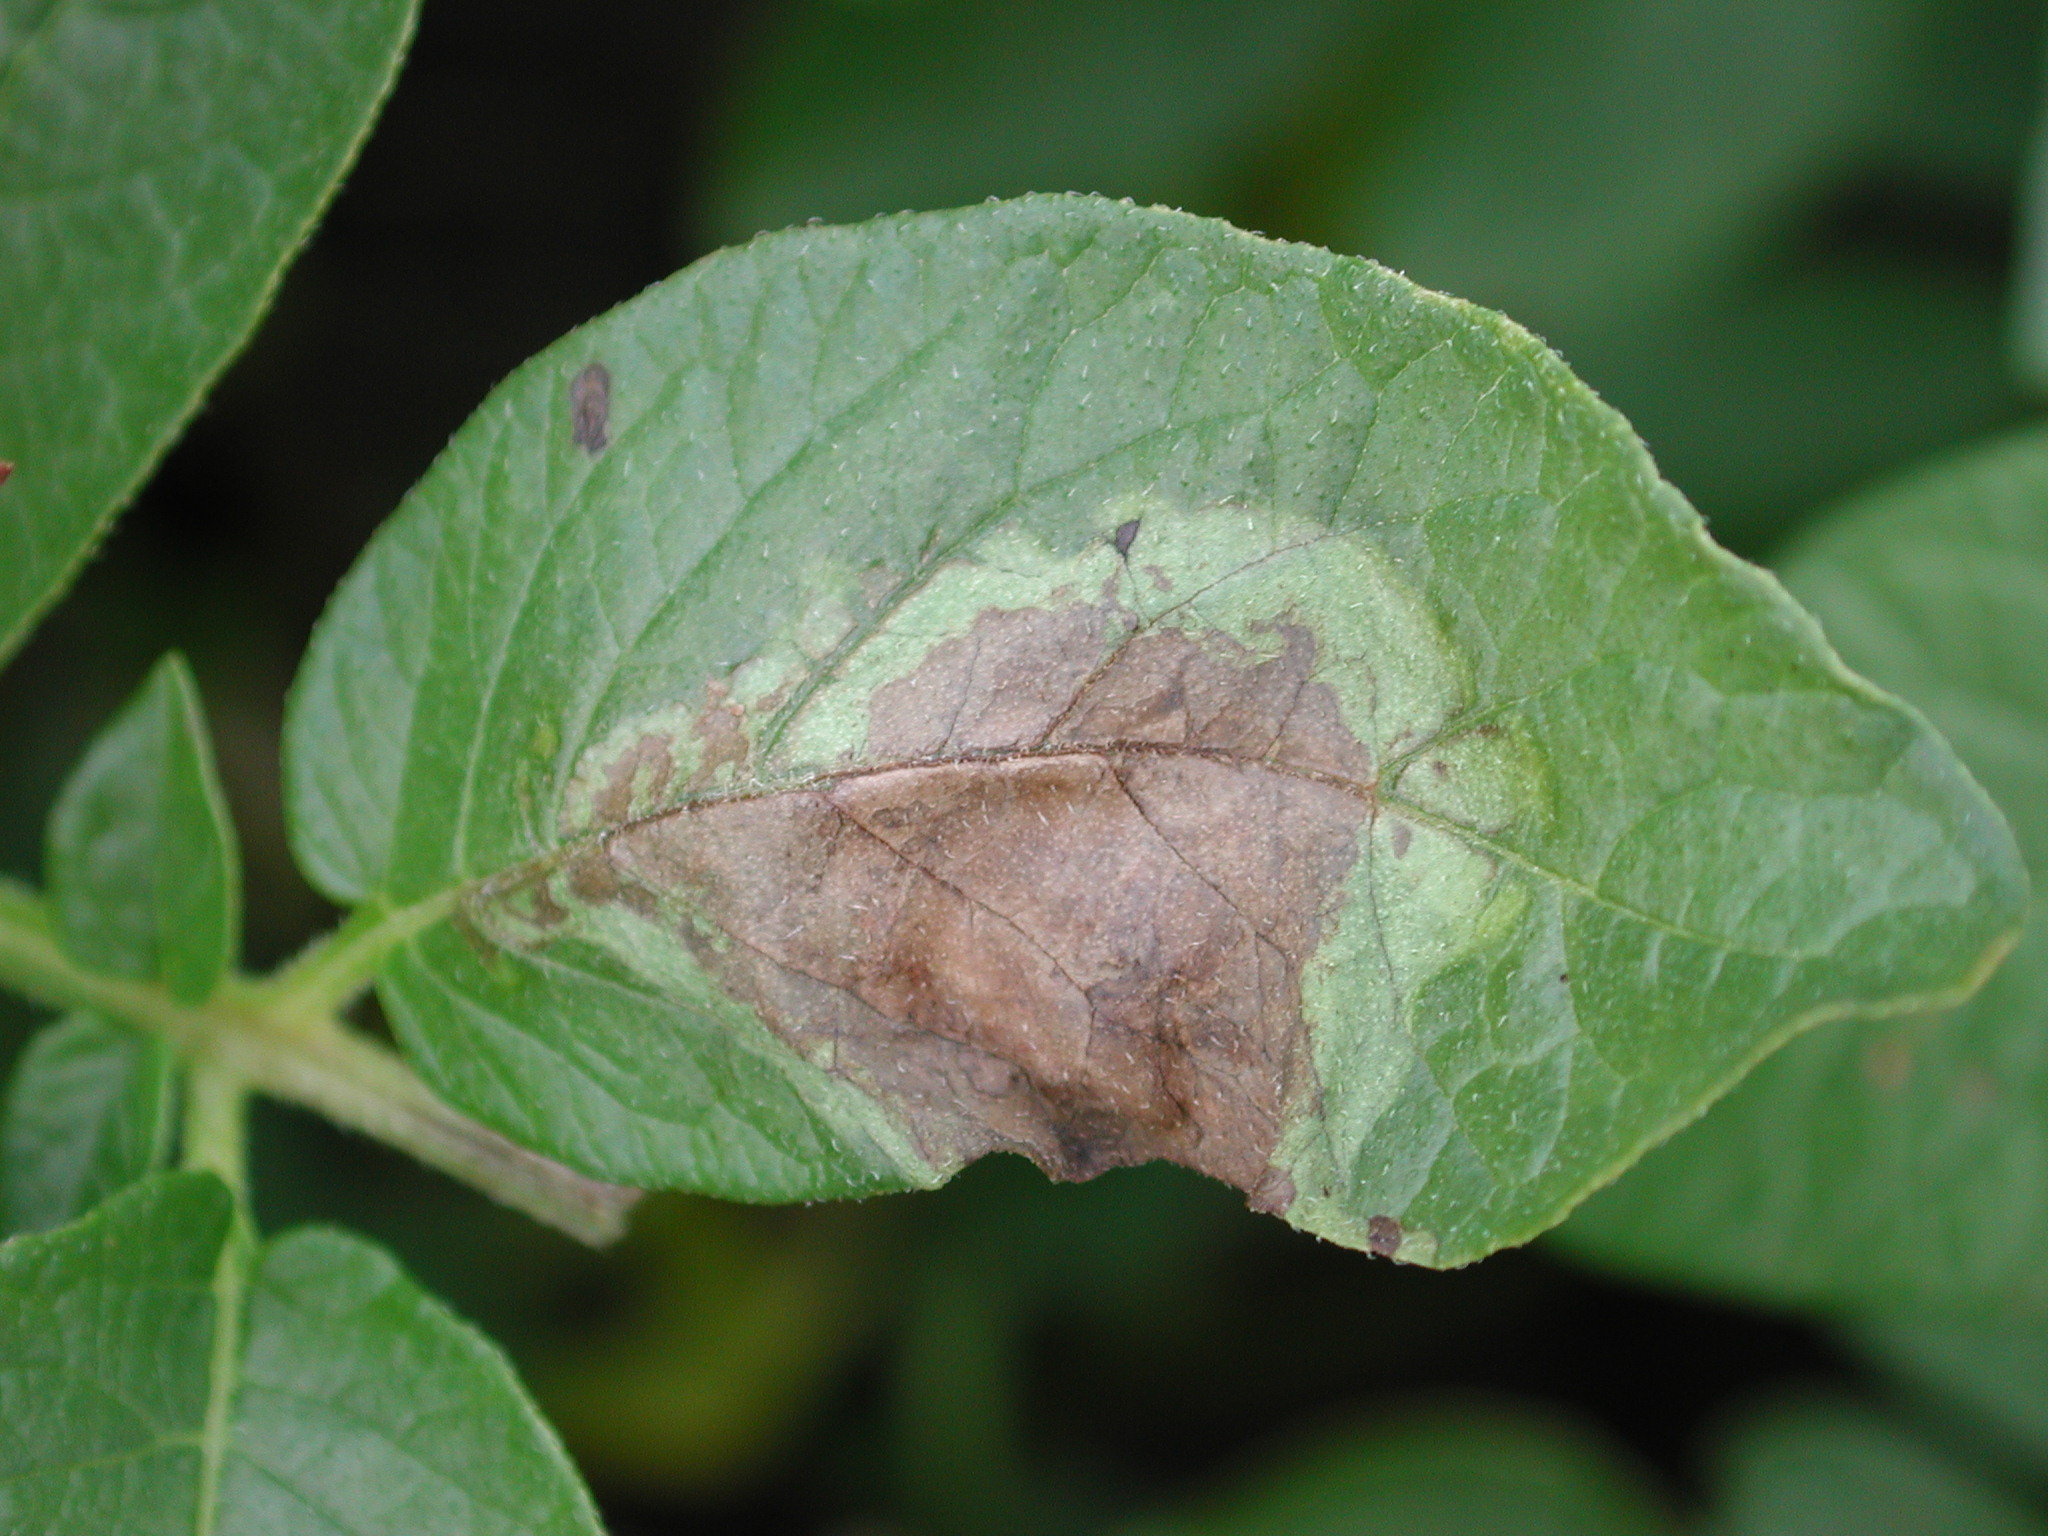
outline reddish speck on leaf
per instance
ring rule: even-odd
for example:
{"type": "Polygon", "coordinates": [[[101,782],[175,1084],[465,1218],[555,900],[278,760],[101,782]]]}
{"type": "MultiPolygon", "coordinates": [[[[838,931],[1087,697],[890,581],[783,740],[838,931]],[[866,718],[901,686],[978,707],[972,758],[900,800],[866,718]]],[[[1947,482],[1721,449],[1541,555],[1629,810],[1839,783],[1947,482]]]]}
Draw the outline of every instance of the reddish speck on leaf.
{"type": "Polygon", "coordinates": [[[1404,1234],[1402,1224],[1394,1217],[1383,1215],[1374,1215],[1368,1221],[1367,1247],[1373,1254],[1384,1257],[1394,1257],[1400,1249],[1404,1234]]]}
{"type": "Polygon", "coordinates": [[[6,461],[0,461],[0,485],[4,485],[13,472],[14,466],[12,462],[6,461]]]}
{"type": "Polygon", "coordinates": [[[592,362],[577,375],[571,386],[572,436],[574,443],[594,456],[608,444],[608,423],[611,394],[611,376],[603,363],[592,362]]]}

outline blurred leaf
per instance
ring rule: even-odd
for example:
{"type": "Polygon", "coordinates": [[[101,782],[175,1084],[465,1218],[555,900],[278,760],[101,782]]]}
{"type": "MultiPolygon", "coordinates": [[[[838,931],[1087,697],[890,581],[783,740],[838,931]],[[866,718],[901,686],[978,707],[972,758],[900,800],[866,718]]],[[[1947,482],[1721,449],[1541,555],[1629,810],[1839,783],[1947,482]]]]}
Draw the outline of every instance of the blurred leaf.
{"type": "Polygon", "coordinates": [[[339,1233],[308,1228],[273,1241],[252,1261],[234,1232],[229,1193],[211,1174],[164,1174],[113,1198],[77,1224],[0,1245],[0,1400],[9,1406],[0,1435],[0,1512],[9,1529],[63,1536],[157,1533],[203,1536],[326,1536],[342,1526],[362,1536],[602,1536],[576,1475],[494,1348],[412,1286],[377,1248],[339,1233]],[[241,1348],[222,1353],[215,1337],[240,1317],[241,1348]]]}
{"type": "MultiPolygon", "coordinates": [[[[900,1313],[889,1386],[888,1446],[897,1498],[920,1528],[966,1533],[1098,1529],[1109,1510],[1128,1507],[1106,1466],[1100,1426],[1130,1412],[1145,1418],[1142,1388],[1134,1401],[1101,1389],[1104,1380],[1174,1394],[1160,1366],[1168,1361],[1200,1380],[1207,1376],[1206,1331],[1229,1318],[1220,1261],[1248,1236],[1244,1208],[1222,1187],[1167,1164],[1124,1169],[1082,1186],[1052,1185],[1017,1158],[990,1158],[919,1207],[928,1222],[926,1243],[900,1281],[900,1313]],[[1073,1387],[1045,1380],[1044,1343],[1052,1337],[1088,1361],[1087,1402],[1073,1402],[1052,1420],[1032,1407],[1073,1387]]],[[[1226,1397],[1241,1392],[1244,1382],[1213,1382],[1226,1397]]]]}
{"type": "Polygon", "coordinates": [[[1925,0],[1558,0],[1540,5],[1464,0],[1430,9],[1405,50],[1362,58],[1364,77],[1324,136],[1325,153],[1295,163],[1300,185],[1287,196],[1288,225],[1323,243],[1379,258],[1427,284],[1500,308],[1572,350],[1592,339],[1627,333],[1678,300],[1718,281],[1772,240],[1795,201],[1852,155],[1875,102],[1895,81],[1925,0]]]}
{"type": "Polygon", "coordinates": [[[1532,1235],[1789,1034],[1827,1015],[1966,991],[2019,912],[2024,880],[2003,825],[1928,729],[1845,673],[1776,586],[1714,548],[1628,432],[1521,330],[1360,262],[1098,199],[1051,198],[773,237],[711,258],[543,352],[487,401],[348,578],[314,641],[289,720],[290,798],[300,859],[331,896],[377,910],[460,899],[460,918],[403,943],[381,981],[394,1026],[436,1088],[507,1133],[606,1178],[765,1201],[932,1185],[985,1150],[1023,1150],[1065,1178],[1161,1156],[1228,1178],[1303,1229],[1421,1263],[1456,1264],[1532,1235]]]}
{"type": "Polygon", "coordinates": [[[1922,258],[1844,256],[1771,272],[1702,295],[1659,322],[1568,349],[1574,366],[1626,412],[1656,454],[1661,470],[1700,506],[1717,538],[1751,547],[1766,540],[1790,509],[1811,507],[1878,472],[2004,424],[2015,410],[2002,359],[2001,290],[1984,277],[1922,258]]]}
{"type": "Polygon", "coordinates": [[[727,106],[720,154],[700,195],[709,239],[718,244],[814,218],[842,222],[905,209],[941,208],[1030,192],[1089,191],[1220,214],[1232,181],[1296,110],[1307,86],[1393,6],[1344,0],[1011,0],[903,0],[879,5],[809,0],[786,8],[758,39],[727,106]]]}
{"type": "MultiPolygon", "coordinates": [[[[1885,1026],[1829,1025],[1763,1065],[1719,1107],[1588,1205],[1560,1234],[1574,1250],[1608,1264],[1778,1299],[1888,1309],[1909,1305],[1977,1312],[2048,1308],[2048,1059],[2040,1023],[2048,1003],[2048,927],[2036,921],[2010,960],[1973,1002],[1952,1013],[1885,1026]]],[[[1887,484],[1847,505],[1787,557],[1786,580],[1818,613],[1848,661],[1926,710],[2008,814],[2032,869],[2048,870],[2048,567],[2048,431],[2033,429],[1887,484]]]]}
{"type": "Polygon", "coordinates": [[[1709,1530],[1720,1536],[2038,1536],[2048,1528],[2009,1496],[1984,1484],[1881,1419],[1855,1407],[1817,1402],[1782,1405],[1754,1416],[1734,1433],[1722,1454],[1719,1507],[1709,1530]]]}
{"type": "Polygon", "coordinates": [[[1178,1517],[1154,1517],[1131,1528],[1130,1536],[1420,1536],[1648,1536],[1673,1529],[1635,1475],[1620,1465],[1612,1449],[1570,1424],[1522,1410],[1487,1407],[1446,1407],[1344,1428],[1280,1454],[1213,1501],[1178,1517]]]}
{"type": "MultiPolygon", "coordinates": [[[[1833,232],[1844,196],[1897,175],[1943,204],[2005,194],[1982,185],[1984,146],[1938,151],[1911,123],[1979,121],[1991,84],[1973,42],[1988,34],[2007,53],[2039,23],[2031,14],[2016,28],[2006,6],[1958,8],[1929,0],[1578,0],[1542,5],[1466,0],[1427,9],[1396,46],[1360,55],[1355,87],[1279,173],[1283,183],[1256,221],[1391,264],[1422,282],[1499,308],[1546,336],[1603,395],[1627,413],[1721,537],[1761,544],[1786,516],[1877,471],[2001,423],[2014,409],[1999,352],[2000,272],[1833,232]],[[1932,177],[1971,175],[1960,190],[1932,177]]],[[[1915,239],[1924,246],[1930,217],[1917,213],[1915,239]]]]}
{"type": "Polygon", "coordinates": [[[165,656],[135,695],[98,735],[61,791],[50,815],[46,860],[48,900],[57,937],[81,964],[116,976],[162,981],[176,999],[203,1002],[234,963],[240,928],[240,874],[233,827],[222,795],[195,684],[182,656],[165,656]]]}
{"type": "Polygon", "coordinates": [[[0,1234],[43,1231],[72,1221],[115,1192],[166,1166],[175,1136],[175,1055],[165,1041],[81,1012],[43,1028],[22,1053],[0,1112],[0,1234]]]}
{"type": "Polygon", "coordinates": [[[546,1355],[534,1367],[536,1396],[599,1485],[657,1497],[723,1495],[757,1475],[812,1408],[868,1331],[877,1298],[873,1296],[876,1232],[872,1206],[774,1213],[703,1201],[655,1198],[637,1208],[632,1232],[614,1256],[630,1290],[622,1311],[596,1331],[546,1355]]]}
{"type": "Polygon", "coordinates": [[[0,0],[0,332],[0,458],[16,466],[0,495],[0,659],[6,655],[72,576],[92,544],[191,415],[208,384],[248,336],[286,265],[339,180],[390,85],[412,24],[413,0],[201,0],[140,4],[100,0],[0,0]]]}
{"type": "Polygon", "coordinates": [[[1890,172],[1912,181],[2005,201],[2017,183],[2039,105],[2044,13],[2040,0],[1973,0],[1968,6],[1925,0],[1917,7],[1921,18],[1897,83],[1878,98],[1869,155],[1890,172]]]}
{"type": "Polygon", "coordinates": [[[2020,1324],[1940,1323],[1903,1313],[1897,1317],[1858,1321],[1849,1332],[1865,1353],[1924,1398],[1930,1398],[1951,1417],[1961,1417],[1971,1444],[1998,1442],[2031,1463],[2034,1472],[2048,1471],[2048,1330],[2038,1320],[2020,1324]]]}
{"type": "Polygon", "coordinates": [[[2012,293],[2011,336],[2014,366],[2022,382],[2037,396],[2048,394],[2048,112],[2038,116],[2032,146],[2022,178],[2012,293]]]}

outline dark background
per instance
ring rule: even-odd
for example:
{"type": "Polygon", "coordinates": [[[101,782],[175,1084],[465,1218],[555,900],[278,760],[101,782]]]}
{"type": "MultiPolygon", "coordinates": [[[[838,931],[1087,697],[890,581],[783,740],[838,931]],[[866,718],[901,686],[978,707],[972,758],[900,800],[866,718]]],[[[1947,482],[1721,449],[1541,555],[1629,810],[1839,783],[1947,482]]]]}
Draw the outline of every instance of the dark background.
{"type": "MultiPolygon", "coordinates": [[[[1531,323],[1625,411],[1726,542],[1763,559],[1817,507],[1868,477],[2026,414],[2023,195],[2040,71],[2037,5],[1913,0],[860,0],[791,4],[651,0],[428,0],[416,49],[377,134],[256,340],[73,592],[0,682],[0,870],[35,877],[42,812],[85,740],[168,646],[188,652],[204,686],[249,867],[249,965],[268,967],[332,919],[286,855],[277,784],[278,718],[306,634],[354,554],[489,386],[540,345],[722,242],[774,225],[1068,187],[1167,202],[1373,256],[1531,323]]],[[[1330,1416],[1444,1394],[1506,1396],[1591,1422],[1630,1448],[1680,1506],[1697,1499],[1715,1425],[1759,1394],[1816,1378],[1879,1394],[1819,1326],[1593,1277],[1536,1247],[1449,1275],[1409,1271],[1301,1238],[1191,1174],[1152,1167],[1065,1189],[999,1158],[934,1196],[780,1212],[658,1198],[621,1251],[599,1261],[393,1157],[282,1110],[259,1121],[259,1199],[266,1222],[342,1219],[390,1241],[422,1279],[509,1344],[588,1471],[617,1531],[1081,1530],[1180,1498],[1330,1416]]],[[[0,1055],[28,1021],[0,1015],[0,1055]]]]}

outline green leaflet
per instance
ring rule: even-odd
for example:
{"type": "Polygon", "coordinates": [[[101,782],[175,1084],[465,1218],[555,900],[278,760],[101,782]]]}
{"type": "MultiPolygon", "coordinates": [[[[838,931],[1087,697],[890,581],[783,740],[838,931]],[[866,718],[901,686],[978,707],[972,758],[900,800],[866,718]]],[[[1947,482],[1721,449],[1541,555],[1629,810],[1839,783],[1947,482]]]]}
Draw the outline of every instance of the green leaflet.
{"type": "Polygon", "coordinates": [[[183,659],[173,653],[160,662],[136,694],[102,730],[62,789],[48,819],[46,863],[48,899],[56,934],[78,962],[109,974],[162,982],[179,1001],[203,1002],[234,963],[240,928],[240,874],[233,829],[219,785],[195,684],[183,659]]]}
{"type": "Polygon", "coordinates": [[[1211,1503],[1175,1519],[1153,1518],[1132,1527],[1131,1536],[1421,1536],[1650,1536],[1673,1529],[1636,1480],[1605,1447],[1573,1427],[1523,1412],[1486,1407],[1432,1409],[1328,1433],[1281,1456],[1211,1503]]]}
{"type": "Polygon", "coordinates": [[[221,1267],[244,1264],[226,1189],[209,1174],[166,1174],[117,1196],[75,1225],[0,1245],[0,1529],[63,1536],[324,1536],[342,1522],[363,1536],[598,1536],[597,1519],[572,1469],[495,1348],[420,1292],[378,1248],[333,1231],[304,1229],[269,1242],[249,1263],[241,1348],[225,1353],[223,1373],[213,1372],[221,1267]]]}
{"type": "Polygon", "coordinates": [[[756,1199],[810,1198],[933,1183],[979,1152],[1009,1146],[1069,1178],[1151,1155],[1191,1161],[1310,1231],[1419,1262],[1455,1265],[1535,1234],[1792,1033],[1826,1016],[1966,993],[2012,930],[2025,881],[1998,817],[1923,722],[1849,675],[1772,581],[1716,550],[1625,428],[1524,331],[1369,265],[1171,213],[1057,196],[768,237],[700,264],[542,353],[488,400],[349,577],[315,639],[288,720],[288,797],[301,863],[337,899],[382,910],[465,893],[459,919],[401,947],[381,981],[398,1032],[437,1089],[508,1133],[606,1178],[756,1199]]]}
{"type": "Polygon", "coordinates": [[[1720,1453],[1721,1504],[1709,1529],[1717,1536],[1831,1536],[1852,1531],[1862,1536],[2037,1536],[2047,1528],[2018,1501],[1982,1481],[1868,1411],[1844,1404],[1792,1401],[1756,1413],[1738,1427],[1720,1453]]]}
{"type": "MultiPolygon", "coordinates": [[[[2038,1194],[2048,1163],[2048,1069],[2039,1022],[2048,997],[2048,934],[2037,923],[1979,997],[1951,1014],[1820,1030],[1766,1064],[1720,1107],[1593,1202],[1561,1235],[1578,1251],[1603,1262],[1779,1299],[1881,1309],[1936,1307],[1983,1314],[2048,1306],[2048,1218],[2038,1194]]],[[[1785,579],[1816,609],[1848,660],[1927,710],[2007,813],[2033,869],[2048,867],[2048,692],[2038,660],[2048,637],[2048,434],[2033,429],[1879,488],[1845,508],[1788,557],[1785,579]]]]}
{"type": "Polygon", "coordinates": [[[0,659],[69,580],[112,515],[130,498],[226,361],[239,349],[363,137],[392,80],[413,20],[412,0],[206,0],[170,5],[111,4],[101,0],[0,0],[0,314],[0,459],[16,466],[0,493],[0,659]]]}
{"type": "Polygon", "coordinates": [[[46,1027],[31,1039],[17,1065],[0,1112],[0,1233],[43,1231],[73,1221],[106,1197],[167,1165],[175,1135],[174,1053],[165,1041],[81,1012],[46,1027]]]}

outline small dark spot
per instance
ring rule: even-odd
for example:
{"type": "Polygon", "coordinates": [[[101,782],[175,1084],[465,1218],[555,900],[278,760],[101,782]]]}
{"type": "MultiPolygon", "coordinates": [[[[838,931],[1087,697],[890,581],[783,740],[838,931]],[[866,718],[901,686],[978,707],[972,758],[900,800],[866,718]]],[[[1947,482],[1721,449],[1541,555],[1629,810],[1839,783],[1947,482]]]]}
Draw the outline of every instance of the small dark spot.
{"type": "Polygon", "coordinates": [[[4,485],[13,472],[14,466],[12,462],[6,461],[0,461],[0,485],[4,485]]]}
{"type": "Polygon", "coordinates": [[[1474,734],[1483,738],[1492,738],[1502,734],[1504,728],[1497,723],[1489,722],[1475,727],[1474,734]]]}
{"type": "Polygon", "coordinates": [[[1394,854],[1397,859],[1404,857],[1411,843],[1412,833],[1408,825],[1400,822],[1394,822],[1391,831],[1391,840],[1394,854]]]}
{"type": "Polygon", "coordinates": [[[1374,1215],[1368,1221],[1367,1250],[1378,1256],[1391,1258],[1397,1254],[1401,1246],[1404,1234],[1402,1225],[1398,1219],[1384,1215],[1374,1215]]]}
{"type": "Polygon", "coordinates": [[[571,389],[573,442],[594,456],[608,445],[608,423],[611,394],[611,376],[603,363],[591,362],[576,376],[571,389]]]}
{"type": "Polygon", "coordinates": [[[1435,775],[1440,779],[1448,777],[1449,771],[1448,765],[1443,760],[1431,760],[1430,766],[1435,775]]]}
{"type": "Polygon", "coordinates": [[[1131,519],[1118,527],[1113,536],[1113,546],[1120,557],[1127,557],[1139,533],[1141,524],[1139,519],[1131,519]]]}
{"type": "Polygon", "coordinates": [[[1568,984],[1570,979],[1568,972],[1560,972],[1558,978],[1560,984],[1568,984]]]}

